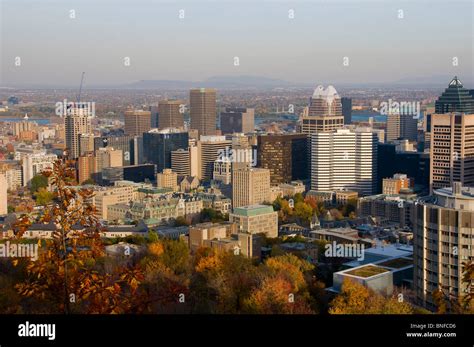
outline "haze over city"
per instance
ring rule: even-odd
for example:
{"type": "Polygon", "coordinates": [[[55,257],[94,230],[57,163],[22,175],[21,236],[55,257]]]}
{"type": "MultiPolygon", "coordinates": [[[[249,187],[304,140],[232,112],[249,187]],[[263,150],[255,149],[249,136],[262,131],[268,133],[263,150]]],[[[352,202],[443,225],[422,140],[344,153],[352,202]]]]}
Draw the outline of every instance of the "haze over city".
{"type": "Polygon", "coordinates": [[[404,1],[298,1],[294,2],[276,1],[194,1],[190,2],[105,0],[93,1],[60,1],[2,0],[1,5],[1,65],[0,86],[75,86],[82,71],[87,71],[86,87],[122,86],[142,80],[179,80],[199,82],[215,76],[248,76],[272,78],[298,84],[313,85],[317,82],[339,84],[387,84],[396,82],[444,85],[444,81],[456,74],[464,77],[465,83],[473,80],[472,1],[462,0],[445,2],[439,1],[404,1]],[[15,57],[21,57],[21,66],[15,66],[15,57]],[[453,57],[457,57],[457,65],[453,66],[453,57]],[[129,57],[129,67],[123,62],[129,57]]]}

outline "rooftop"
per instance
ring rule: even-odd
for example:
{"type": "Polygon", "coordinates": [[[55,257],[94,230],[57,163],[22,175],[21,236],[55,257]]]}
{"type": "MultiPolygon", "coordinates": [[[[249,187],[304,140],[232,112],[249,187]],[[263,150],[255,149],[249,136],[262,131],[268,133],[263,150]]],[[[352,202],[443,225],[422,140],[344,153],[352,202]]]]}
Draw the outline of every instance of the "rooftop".
{"type": "Polygon", "coordinates": [[[263,215],[264,214],[273,213],[274,211],[272,206],[264,205],[248,205],[250,206],[246,206],[234,208],[233,213],[237,215],[250,217],[251,216],[263,215]]]}
{"type": "Polygon", "coordinates": [[[346,272],[346,274],[348,274],[354,276],[365,278],[371,277],[382,273],[388,272],[389,270],[373,265],[368,265],[357,268],[356,268],[346,272]]]}

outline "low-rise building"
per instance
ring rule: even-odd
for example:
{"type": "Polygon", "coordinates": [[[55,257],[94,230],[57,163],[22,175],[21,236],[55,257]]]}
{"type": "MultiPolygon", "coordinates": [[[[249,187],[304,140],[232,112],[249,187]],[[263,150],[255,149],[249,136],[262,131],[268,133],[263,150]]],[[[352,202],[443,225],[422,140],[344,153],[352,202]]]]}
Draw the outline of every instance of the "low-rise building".
{"type": "Polygon", "coordinates": [[[232,213],[229,216],[229,221],[237,224],[238,230],[246,233],[255,234],[264,233],[268,237],[274,238],[278,236],[278,214],[274,211],[272,206],[268,205],[248,205],[250,206],[245,206],[234,208],[232,213]]]}
{"type": "Polygon", "coordinates": [[[357,201],[358,197],[358,192],[354,191],[351,191],[339,190],[335,192],[335,196],[336,204],[339,205],[344,205],[348,203],[350,201],[357,201]]]}
{"type": "Polygon", "coordinates": [[[407,189],[411,187],[413,183],[410,180],[406,174],[394,174],[392,178],[384,178],[382,184],[382,193],[387,195],[394,194],[400,194],[400,190],[405,189],[407,189]]]}
{"type": "Polygon", "coordinates": [[[279,185],[280,188],[283,196],[293,196],[298,193],[304,194],[306,189],[306,187],[303,183],[302,181],[292,181],[289,183],[283,183],[279,185]]]}

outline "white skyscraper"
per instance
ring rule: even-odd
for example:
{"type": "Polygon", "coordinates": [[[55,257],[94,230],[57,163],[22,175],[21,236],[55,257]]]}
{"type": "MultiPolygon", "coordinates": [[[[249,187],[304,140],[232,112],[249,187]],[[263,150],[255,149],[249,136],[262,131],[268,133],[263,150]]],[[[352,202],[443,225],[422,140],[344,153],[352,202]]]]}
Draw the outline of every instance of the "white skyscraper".
{"type": "Polygon", "coordinates": [[[366,129],[357,129],[354,131],[346,129],[339,129],[333,132],[319,132],[311,135],[311,189],[318,191],[351,190],[357,191],[362,195],[370,195],[375,193],[377,164],[377,135],[366,129]]]}

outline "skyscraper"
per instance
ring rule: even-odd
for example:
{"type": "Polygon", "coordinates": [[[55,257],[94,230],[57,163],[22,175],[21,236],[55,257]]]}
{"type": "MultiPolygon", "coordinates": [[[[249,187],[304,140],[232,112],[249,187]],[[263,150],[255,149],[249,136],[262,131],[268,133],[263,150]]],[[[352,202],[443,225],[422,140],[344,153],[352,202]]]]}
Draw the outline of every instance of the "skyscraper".
{"type": "Polygon", "coordinates": [[[143,134],[143,141],[144,163],[152,163],[157,165],[157,171],[160,172],[167,168],[171,168],[171,152],[178,149],[182,148],[184,149],[188,147],[188,133],[183,130],[174,128],[168,128],[161,130],[153,129],[148,132],[143,134]]]}
{"type": "Polygon", "coordinates": [[[434,198],[415,205],[414,210],[414,288],[418,304],[432,310],[437,309],[432,295],[436,290],[440,289],[447,295],[456,299],[467,294],[467,284],[461,280],[463,275],[464,269],[463,263],[474,260],[474,253],[472,243],[474,236],[474,189],[470,187],[463,187],[459,182],[455,182],[452,187],[443,188],[434,190],[434,198]]]}
{"type": "Polygon", "coordinates": [[[95,156],[93,152],[88,152],[80,156],[77,161],[77,169],[78,183],[81,184],[85,181],[91,179],[91,178],[95,181],[97,181],[97,177],[94,175],[97,173],[96,164],[96,160],[95,156]]]}
{"type": "Polygon", "coordinates": [[[470,90],[464,88],[462,82],[455,76],[449,85],[435,103],[435,113],[440,114],[453,112],[457,112],[469,114],[474,114],[474,95],[470,93],[470,90]]]}
{"type": "Polygon", "coordinates": [[[309,172],[308,147],[308,139],[306,134],[271,134],[267,135],[259,135],[257,148],[258,166],[270,170],[271,184],[276,185],[282,183],[287,183],[293,180],[303,180],[308,178],[309,172]]]}
{"type": "Polygon", "coordinates": [[[311,189],[318,191],[351,190],[356,191],[360,194],[365,195],[370,195],[374,193],[376,189],[377,165],[377,135],[368,129],[357,129],[353,131],[346,129],[340,129],[334,132],[319,132],[311,135],[311,189]]]}
{"type": "MultiPolygon", "coordinates": [[[[448,86],[435,103],[435,106],[433,114],[441,114],[455,112],[469,114],[474,114],[474,90],[469,90],[464,88],[460,80],[455,76],[448,86]]],[[[424,141],[425,141],[424,148],[426,150],[430,150],[432,133],[432,112],[424,116],[424,128],[425,132],[424,141]]]]}
{"type": "Polygon", "coordinates": [[[158,106],[158,128],[162,129],[167,128],[183,128],[184,126],[183,114],[181,111],[181,105],[184,105],[184,102],[180,100],[162,100],[164,101],[159,101],[158,106]]]}
{"type": "Polygon", "coordinates": [[[199,179],[204,180],[210,180],[213,176],[214,166],[214,162],[221,156],[226,152],[226,149],[230,149],[232,142],[227,140],[226,140],[225,136],[201,136],[199,141],[197,143],[199,159],[199,179]]]}
{"type": "Polygon", "coordinates": [[[130,135],[136,135],[140,136],[151,129],[151,112],[142,110],[129,110],[125,112],[125,127],[124,125],[125,134],[130,135]]]}
{"type": "Polygon", "coordinates": [[[216,135],[216,89],[200,88],[196,89],[191,89],[190,94],[190,108],[191,128],[197,130],[200,135],[216,135]]]}
{"type": "Polygon", "coordinates": [[[96,137],[94,140],[94,152],[101,148],[112,147],[118,150],[122,150],[123,156],[123,166],[134,164],[136,165],[140,163],[138,159],[139,155],[138,151],[141,138],[137,136],[124,135],[118,136],[108,136],[96,137]]]}
{"type": "Polygon", "coordinates": [[[186,149],[178,149],[171,152],[171,167],[173,171],[182,176],[199,176],[199,163],[198,146],[190,146],[186,149]]]}
{"type": "Polygon", "coordinates": [[[74,159],[79,157],[80,153],[80,140],[79,136],[82,134],[88,134],[92,133],[91,118],[89,115],[78,112],[70,112],[72,113],[65,116],[65,131],[66,147],[69,151],[68,153],[69,157],[74,159]]]}
{"type": "Polygon", "coordinates": [[[416,141],[418,136],[418,131],[417,126],[418,122],[418,118],[414,117],[414,115],[404,114],[387,114],[387,142],[393,141],[399,139],[406,139],[412,141],[416,141]]]}
{"type": "Polygon", "coordinates": [[[266,202],[270,202],[270,172],[268,169],[256,168],[249,168],[245,169],[232,170],[232,205],[234,209],[237,207],[259,204],[266,202]]]}
{"type": "Polygon", "coordinates": [[[323,86],[319,85],[315,90],[310,100],[310,103],[307,110],[307,114],[303,114],[301,121],[301,133],[310,134],[317,132],[325,132],[343,128],[344,124],[344,118],[342,114],[342,108],[341,99],[334,87],[330,85],[325,90],[323,86]]]}
{"type": "Polygon", "coordinates": [[[94,150],[94,144],[95,138],[94,134],[80,134],[79,137],[79,146],[80,156],[82,156],[89,152],[93,152],[94,150]]]}
{"type": "Polygon", "coordinates": [[[220,127],[222,134],[243,133],[248,133],[254,131],[254,108],[226,108],[225,112],[221,112],[220,117],[220,127]]]}
{"type": "Polygon", "coordinates": [[[430,190],[447,187],[451,186],[454,181],[460,182],[465,186],[470,186],[474,185],[474,114],[450,113],[445,114],[431,114],[431,121],[430,167],[430,190]]]}
{"type": "Polygon", "coordinates": [[[343,97],[341,99],[342,108],[342,112],[344,119],[344,124],[346,125],[351,124],[352,120],[352,100],[351,98],[343,97]]]}
{"type": "Polygon", "coordinates": [[[113,147],[108,147],[99,149],[95,152],[96,162],[96,169],[98,173],[101,173],[104,168],[111,167],[119,167],[123,166],[123,155],[122,150],[118,149],[114,149],[113,147]]]}

